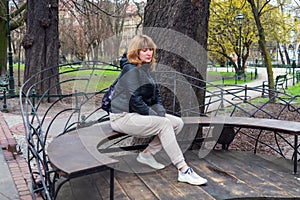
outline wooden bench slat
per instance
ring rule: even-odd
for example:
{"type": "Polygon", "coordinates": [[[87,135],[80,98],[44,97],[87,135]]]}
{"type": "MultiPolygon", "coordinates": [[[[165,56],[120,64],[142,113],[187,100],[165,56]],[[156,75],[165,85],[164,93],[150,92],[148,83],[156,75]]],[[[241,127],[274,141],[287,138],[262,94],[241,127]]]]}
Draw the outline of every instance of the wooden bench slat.
{"type": "Polygon", "coordinates": [[[224,125],[237,127],[248,128],[260,129],[276,131],[288,133],[293,134],[300,134],[300,122],[282,120],[272,119],[259,118],[239,117],[222,117],[218,116],[216,117],[184,117],[182,118],[185,124],[199,124],[204,126],[215,125],[224,125]]]}
{"type": "MultiPolygon", "coordinates": [[[[272,185],[272,183],[276,183],[277,191],[281,191],[283,195],[295,195],[295,198],[299,193],[299,189],[294,187],[291,188],[290,185],[295,185],[299,184],[299,182],[294,175],[290,173],[290,169],[293,163],[288,161],[283,158],[277,158],[278,163],[276,163],[273,156],[272,161],[265,159],[259,154],[249,154],[246,152],[242,152],[228,151],[223,153],[225,155],[215,154],[214,155],[220,157],[219,161],[223,161],[225,156],[229,160],[231,165],[236,167],[250,172],[249,177],[247,177],[243,180],[249,180],[249,185],[253,183],[253,187],[259,187],[255,183],[255,181],[251,181],[250,176],[259,177],[261,180],[262,176],[260,175],[264,174],[264,178],[262,180],[271,184],[265,184],[267,185],[272,185]],[[285,179],[285,181],[281,180],[285,179]],[[252,169],[257,168],[254,170],[252,169]],[[247,157],[247,159],[244,158],[247,157]]],[[[245,176],[234,169],[235,174],[241,177],[245,176]]],[[[276,194],[276,190],[273,192],[268,189],[268,193],[276,194]]],[[[262,189],[265,185],[263,183],[262,189]]],[[[267,191],[266,189],[262,191],[267,191]]],[[[267,157],[270,158],[270,156],[267,157]]]]}
{"type": "Polygon", "coordinates": [[[244,128],[257,129],[274,131],[289,134],[294,136],[294,141],[293,148],[294,154],[293,158],[294,166],[293,173],[297,175],[298,151],[298,136],[300,133],[300,122],[282,120],[274,119],[259,118],[239,117],[214,116],[212,117],[184,117],[183,120],[185,124],[194,125],[211,126],[215,125],[222,126],[227,126],[244,128]]]}
{"type": "MultiPolygon", "coordinates": [[[[119,133],[113,131],[108,122],[79,129],[76,130],[54,139],[47,148],[49,158],[52,164],[57,168],[68,174],[78,173],[82,171],[116,163],[118,161],[100,153],[96,147],[98,144],[107,139],[118,135],[119,133]]],[[[219,117],[183,117],[184,124],[199,124],[204,126],[215,125],[222,125],[246,128],[253,128],[276,131],[292,134],[300,134],[300,123],[296,122],[272,119],[239,117],[219,117]]]]}
{"type": "MultiPolygon", "coordinates": [[[[208,193],[203,189],[208,186],[207,185],[202,187],[195,187],[188,184],[184,183],[177,182],[177,175],[178,171],[177,170],[174,166],[171,165],[167,167],[166,170],[161,170],[157,172],[157,173],[165,179],[171,184],[168,185],[172,185],[177,190],[181,193],[184,194],[184,199],[193,200],[205,199],[206,200],[213,200],[216,198],[213,198],[211,194],[208,193]]],[[[206,179],[206,175],[202,177],[205,177],[206,179]]]]}
{"type": "MultiPolygon", "coordinates": [[[[54,139],[47,148],[49,158],[52,164],[57,168],[68,174],[77,173],[86,170],[117,163],[118,161],[100,153],[96,147],[100,143],[108,139],[109,138],[118,137],[120,133],[114,132],[111,128],[108,121],[107,123],[102,123],[76,130],[54,139]],[[72,158],[69,157],[73,154],[72,158]]],[[[216,117],[182,117],[183,120],[186,125],[193,124],[199,124],[204,126],[215,125],[222,125],[246,128],[252,128],[276,131],[292,134],[300,134],[300,123],[298,122],[272,119],[258,118],[236,117],[222,117],[218,116],[216,117]]]]}
{"type": "Polygon", "coordinates": [[[105,166],[117,163],[118,160],[109,157],[97,151],[95,144],[104,139],[109,135],[117,134],[109,131],[107,123],[101,126],[94,126],[88,127],[73,131],[64,135],[58,137],[54,139],[49,145],[47,149],[48,156],[51,163],[54,166],[58,169],[69,175],[73,175],[88,170],[92,171],[105,166]]]}
{"type": "MultiPolygon", "coordinates": [[[[224,155],[218,154],[213,153],[206,157],[204,159],[213,164],[217,165],[219,163],[223,163],[216,169],[220,170],[220,173],[227,173],[231,178],[232,176],[233,181],[240,182],[239,186],[240,185],[244,184],[243,188],[249,188],[249,191],[252,190],[248,196],[252,196],[254,192],[260,196],[269,196],[271,193],[273,197],[288,197],[291,195],[290,191],[284,188],[284,183],[279,189],[279,182],[276,186],[271,184],[275,181],[281,181],[283,177],[277,176],[277,175],[275,170],[262,169],[256,166],[274,166],[273,164],[260,158],[260,163],[252,163],[252,157],[259,157],[255,155],[248,155],[249,159],[245,159],[245,156],[239,157],[241,155],[234,152],[228,151],[224,153],[223,151],[224,155]],[[263,178],[259,175],[263,173],[266,175],[263,178]],[[253,170],[255,165],[256,165],[255,171],[253,170]],[[231,153],[231,156],[227,155],[231,153]],[[238,158],[240,160],[238,163],[238,158]],[[226,157],[226,160],[223,158],[226,157]]],[[[230,191],[238,194],[242,190],[244,191],[245,189],[235,190],[230,191]]],[[[291,174],[286,173],[286,176],[290,176],[292,179],[291,174]]]]}

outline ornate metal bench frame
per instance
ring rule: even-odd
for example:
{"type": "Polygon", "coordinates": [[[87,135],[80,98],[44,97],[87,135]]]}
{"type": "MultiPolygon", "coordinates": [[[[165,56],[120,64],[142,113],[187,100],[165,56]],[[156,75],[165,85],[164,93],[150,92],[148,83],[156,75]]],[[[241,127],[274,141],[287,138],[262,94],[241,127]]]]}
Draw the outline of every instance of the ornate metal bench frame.
{"type": "MultiPolygon", "coordinates": [[[[56,136],[65,134],[74,129],[107,120],[107,114],[102,112],[103,115],[99,116],[99,112],[101,113],[100,105],[95,106],[93,110],[84,111],[84,107],[97,98],[99,94],[103,93],[105,89],[94,92],[90,92],[84,89],[74,92],[55,96],[55,101],[51,102],[46,110],[41,110],[44,99],[49,97],[48,90],[43,94],[34,94],[34,88],[38,83],[29,86],[27,81],[22,87],[20,93],[20,101],[22,114],[28,145],[28,152],[27,159],[30,172],[33,198],[38,194],[44,199],[55,199],[60,186],[56,185],[58,180],[63,177],[58,171],[52,168],[46,150],[49,140],[50,133],[56,128],[56,123],[64,116],[64,124],[60,130],[56,130],[56,136]],[[65,107],[51,116],[50,121],[48,119],[55,106],[66,99],[70,99],[73,104],[65,107]]],[[[282,112],[288,110],[295,113],[300,114],[299,108],[295,107],[293,102],[299,99],[299,95],[295,97],[281,92],[276,92],[274,97],[277,103],[281,105],[277,113],[271,113],[267,110],[267,106],[272,100],[267,99],[262,103],[259,104],[252,102],[249,93],[254,92],[260,95],[265,88],[259,87],[251,88],[246,86],[230,85],[217,85],[174,71],[161,71],[157,73],[157,78],[162,87],[169,87],[173,93],[172,102],[173,107],[167,112],[183,117],[194,116],[213,115],[217,116],[226,113],[227,116],[236,116],[237,113],[247,117],[256,118],[258,113],[263,113],[266,118],[275,119],[280,119],[282,112]],[[180,85],[185,88],[185,98],[191,97],[195,90],[200,90],[205,91],[205,104],[194,107],[193,102],[188,106],[176,109],[177,98],[180,94],[177,88],[180,85]],[[204,108],[204,114],[198,112],[204,108]],[[186,80],[192,80],[192,83],[186,80]]],[[[58,85],[84,81],[88,84],[92,76],[95,76],[95,71],[100,70],[109,70],[98,66],[102,63],[93,62],[95,63],[82,63],[78,66],[60,74],[60,76],[75,72],[90,70],[91,74],[87,78],[77,77],[70,77],[69,79],[60,81],[58,85]]],[[[256,141],[254,152],[255,152],[259,143],[265,145],[282,156],[284,156],[280,146],[277,141],[278,138],[283,139],[292,149],[295,145],[291,143],[279,132],[275,131],[273,133],[278,147],[271,146],[263,142],[260,137],[264,134],[262,129],[256,137],[243,132],[243,128],[235,128],[236,133],[244,134],[256,141]]],[[[119,140],[113,144],[118,145],[120,137],[110,138],[119,140]]],[[[47,81],[48,77],[41,81],[47,81]]],[[[275,91],[267,90],[267,93],[275,91]]],[[[120,70],[116,68],[112,70],[120,70]]],[[[39,72],[38,75],[44,72],[39,72]]],[[[52,70],[50,68],[45,70],[52,70]]],[[[297,149],[295,152],[299,153],[297,149]]]]}

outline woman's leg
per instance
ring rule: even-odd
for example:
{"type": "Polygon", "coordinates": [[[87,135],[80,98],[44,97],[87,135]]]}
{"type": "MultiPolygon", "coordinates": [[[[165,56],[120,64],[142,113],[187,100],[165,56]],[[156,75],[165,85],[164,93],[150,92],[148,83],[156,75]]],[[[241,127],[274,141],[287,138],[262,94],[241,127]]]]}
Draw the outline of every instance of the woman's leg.
{"type": "Polygon", "coordinates": [[[163,147],[173,164],[179,169],[186,166],[185,160],[182,152],[177,142],[175,134],[174,129],[176,129],[176,134],[180,132],[183,126],[182,119],[178,118],[167,115],[166,117],[152,116],[147,116],[141,115],[134,113],[121,113],[119,118],[115,113],[111,119],[111,125],[114,130],[128,134],[140,137],[146,137],[154,135],[158,136],[160,143],[154,141],[154,146],[147,148],[152,154],[154,154],[163,147]],[[175,122],[175,124],[171,124],[175,122]]]}
{"type": "MultiPolygon", "coordinates": [[[[173,129],[175,133],[175,135],[178,135],[181,131],[183,127],[184,124],[181,118],[174,116],[175,115],[166,114],[166,118],[171,122],[173,129]]],[[[145,151],[147,151],[151,152],[152,155],[154,155],[162,149],[162,146],[160,140],[158,136],[156,136],[149,144],[145,151]]]]}
{"type": "MultiPolygon", "coordinates": [[[[171,116],[162,117],[152,116],[145,116],[133,113],[123,113],[121,114],[113,114],[110,119],[112,128],[117,131],[136,136],[141,137],[145,137],[155,135],[159,138],[160,143],[154,144],[154,151],[155,151],[162,146],[171,160],[174,165],[179,169],[178,174],[178,181],[182,182],[186,182],[190,184],[197,185],[202,185],[207,183],[207,180],[201,177],[192,170],[186,163],[181,150],[178,144],[176,139],[175,132],[178,133],[182,130],[183,122],[171,116]]],[[[143,162],[151,166],[149,163],[154,162],[157,164],[162,165],[155,161],[151,155],[152,159],[146,158],[147,162],[143,162]]]]}

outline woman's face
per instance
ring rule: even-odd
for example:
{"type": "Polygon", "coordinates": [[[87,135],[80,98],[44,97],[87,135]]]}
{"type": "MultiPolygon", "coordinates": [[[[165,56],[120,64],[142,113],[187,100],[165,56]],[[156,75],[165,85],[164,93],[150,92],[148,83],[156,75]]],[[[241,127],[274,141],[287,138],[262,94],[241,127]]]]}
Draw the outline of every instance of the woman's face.
{"type": "Polygon", "coordinates": [[[150,63],[152,61],[153,49],[149,48],[144,48],[139,51],[139,56],[140,60],[144,63],[150,63]]]}

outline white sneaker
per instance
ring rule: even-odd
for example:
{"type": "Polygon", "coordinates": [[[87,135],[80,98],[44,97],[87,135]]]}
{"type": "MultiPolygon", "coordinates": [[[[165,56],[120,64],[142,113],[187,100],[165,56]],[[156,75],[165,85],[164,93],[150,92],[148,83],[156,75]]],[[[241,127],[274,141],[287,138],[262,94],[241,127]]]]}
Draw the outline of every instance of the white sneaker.
{"type": "Polygon", "coordinates": [[[188,168],[185,172],[178,171],[178,181],[180,182],[184,182],[194,185],[203,185],[207,183],[207,180],[201,177],[197,174],[194,172],[192,168],[188,168]]]}
{"type": "Polygon", "coordinates": [[[142,152],[141,152],[138,154],[137,161],[141,163],[149,166],[155,169],[162,169],[166,167],[162,164],[157,162],[154,157],[150,154],[146,154],[142,152]]]}

